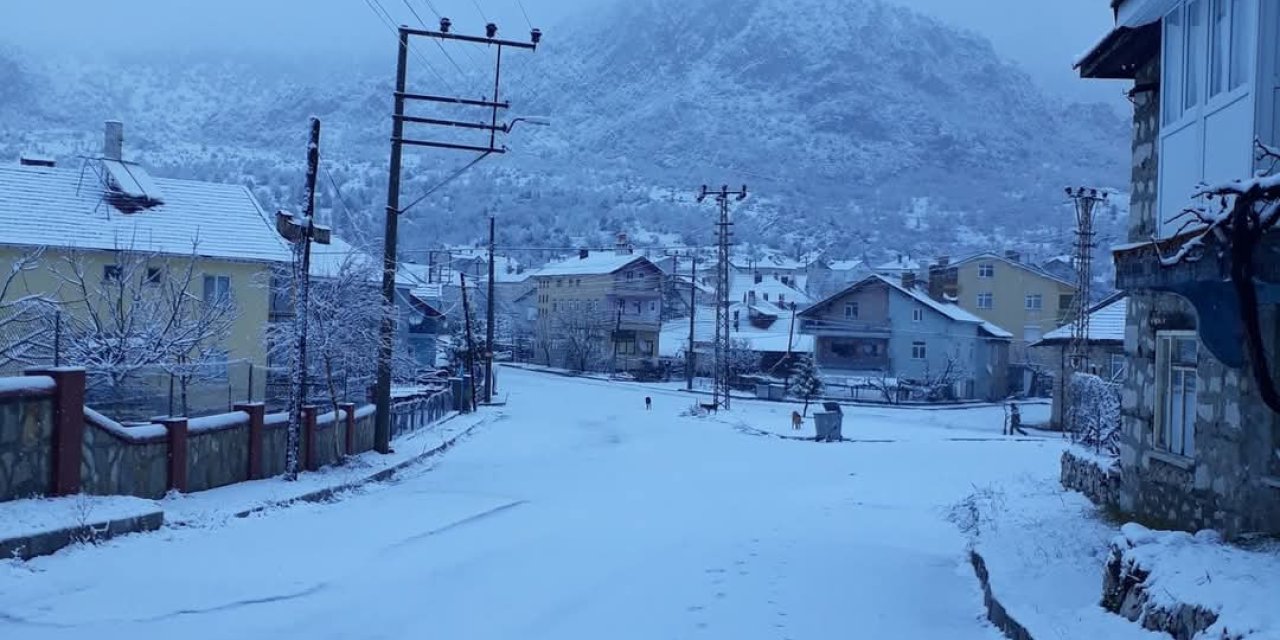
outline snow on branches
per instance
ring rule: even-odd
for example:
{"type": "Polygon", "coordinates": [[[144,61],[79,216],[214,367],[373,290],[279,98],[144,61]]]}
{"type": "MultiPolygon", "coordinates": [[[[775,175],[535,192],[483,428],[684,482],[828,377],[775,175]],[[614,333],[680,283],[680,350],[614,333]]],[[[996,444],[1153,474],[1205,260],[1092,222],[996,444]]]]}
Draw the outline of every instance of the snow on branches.
{"type": "Polygon", "coordinates": [[[1245,345],[1262,400],[1273,412],[1280,413],[1280,392],[1273,379],[1262,332],[1259,299],[1255,277],[1257,256],[1265,235],[1276,228],[1280,218],[1280,174],[1276,170],[1280,163],[1280,149],[1255,140],[1257,162],[1271,165],[1251,178],[1210,185],[1201,184],[1193,195],[1199,203],[1181,212],[1174,220],[1185,219],[1175,236],[1191,230],[1196,230],[1172,255],[1160,257],[1163,266],[1172,267],[1182,262],[1201,259],[1208,248],[1207,244],[1211,239],[1230,260],[1230,280],[1237,297],[1245,335],[1245,345]]]}
{"type": "Polygon", "coordinates": [[[1121,406],[1119,394],[1114,384],[1108,383],[1095,375],[1074,372],[1070,380],[1067,396],[1070,400],[1067,408],[1067,421],[1076,442],[1092,448],[1097,452],[1118,455],[1118,440],[1121,424],[1121,406]]]}
{"type": "Polygon", "coordinates": [[[799,357],[792,375],[791,392],[796,396],[804,401],[803,415],[807,415],[807,410],[811,401],[821,396],[823,389],[823,385],[811,355],[805,354],[799,357]]]}

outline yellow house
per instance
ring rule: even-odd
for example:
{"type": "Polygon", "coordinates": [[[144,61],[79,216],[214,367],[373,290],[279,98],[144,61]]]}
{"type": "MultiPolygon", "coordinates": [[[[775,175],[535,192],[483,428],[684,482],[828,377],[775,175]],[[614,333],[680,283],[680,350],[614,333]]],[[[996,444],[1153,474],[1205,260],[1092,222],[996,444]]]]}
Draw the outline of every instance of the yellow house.
{"type": "MultiPolygon", "coordinates": [[[[217,379],[207,412],[250,398],[262,399],[273,268],[291,261],[290,251],[250,191],[245,186],[153,178],[139,165],[120,159],[120,126],[108,124],[103,156],[63,168],[41,159],[0,166],[0,259],[16,266],[0,301],[0,313],[13,311],[15,301],[39,299],[48,331],[60,334],[59,356],[78,352],[81,363],[62,358],[63,366],[84,366],[105,376],[116,366],[107,356],[114,350],[155,348],[158,342],[172,341],[177,361],[199,360],[203,377],[217,379]],[[96,334],[108,336],[99,350],[67,349],[72,326],[116,325],[96,334]],[[179,330],[144,328],[147,313],[179,325],[179,330]],[[164,315],[164,305],[180,305],[185,311],[164,315]],[[204,326],[219,328],[202,339],[199,334],[204,326]],[[47,321],[56,308],[57,321],[47,321]]],[[[149,395],[166,395],[167,381],[157,390],[155,382],[169,376],[164,363],[150,362],[138,369],[139,377],[153,379],[149,395]]],[[[52,360],[54,338],[42,336],[46,349],[28,354],[52,360]]],[[[10,371],[31,364],[30,358],[8,358],[10,371]]]]}
{"type": "Polygon", "coordinates": [[[1076,290],[1075,284],[1023,261],[1017,252],[1007,252],[1003,254],[982,253],[954,262],[942,257],[929,269],[929,288],[931,293],[952,300],[963,309],[1013,334],[1010,363],[1026,362],[1029,356],[1027,345],[1038,341],[1046,334],[1064,324],[1069,318],[1076,290]]]}

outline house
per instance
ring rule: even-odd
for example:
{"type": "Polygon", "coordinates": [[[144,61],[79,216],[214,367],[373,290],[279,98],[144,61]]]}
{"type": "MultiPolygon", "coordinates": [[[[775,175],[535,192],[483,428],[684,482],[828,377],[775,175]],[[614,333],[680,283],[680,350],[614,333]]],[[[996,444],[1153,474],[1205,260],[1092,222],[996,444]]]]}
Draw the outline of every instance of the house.
{"type": "MultiPolygon", "coordinates": [[[[1275,168],[1255,158],[1255,140],[1274,145],[1278,142],[1277,73],[1280,69],[1280,3],[1236,0],[1112,0],[1115,26],[1075,64],[1083,77],[1132,80],[1133,124],[1129,243],[1113,249],[1117,288],[1129,293],[1124,346],[1128,361],[1123,384],[1118,508],[1138,518],[1188,530],[1214,528],[1231,537],[1247,533],[1280,534],[1280,419],[1263,401],[1255,359],[1245,354],[1245,337],[1249,335],[1231,273],[1232,260],[1220,237],[1208,236],[1198,259],[1165,261],[1199,231],[1185,228],[1177,214],[1190,205],[1194,185],[1246,178],[1275,168]]],[[[1280,275],[1273,252],[1279,243],[1274,232],[1266,237],[1254,264],[1261,317],[1258,330],[1265,339],[1259,353],[1275,368],[1276,303],[1280,298],[1280,275]]]]}
{"type": "MultiPolygon", "coordinates": [[[[746,308],[762,309],[771,312],[789,313],[793,307],[800,309],[807,308],[813,302],[806,292],[789,285],[782,279],[757,272],[752,274],[744,273],[733,273],[730,285],[730,301],[740,303],[746,308]]],[[[740,317],[735,317],[733,321],[739,321],[740,317]]]]}
{"type": "Polygon", "coordinates": [[[627,249],[620,248],[612,252],[594,253],[584,250],[576,258],[548,264],[533,274],[538,296],[538,319],[535,335],[535,362],[577,370],[634,370],[656,365],[657,359],[665,278],[661,270],[647,258],[633,254],[627,249]]]}
{"type": "MultiPolygon", "coordinates": [[[[274,268],[291,260],[290,250],[276,232],[273,221],[245,186],[153,177],[140,165],[123,159],[123,124],[108,122],[101,155],[63,167],[49,161],[29,161],[0,167],[0,260],[16,266],[26,256],[35,260],[3,294],[7,302],[34,295],[58,304],[62,312],[58,325],[70,332],[75,325],[110,316],[122,322],[98,332],[100,348],[95,355],[113,362],[61,362],[89,367],[91,400],[104,385],[119,387],[127,369],[136,367],[135,383],[156,383],[140,394],[156,399],[138,411],[150,410],[154,416],[167,412],[165,363],[200,359],[200,386],[209,390],[206,398],[195,388],[187,389],[193,413],[207,403],[210,409],[227,410],[229,388],[235,400],[263,397],[265,375],[252,376],[251,369],[267,365],[266,338],[274,268]],[[184,321],[207,316],[211,310],[225,310],[230,323],[224,337],[194,340],[189,332],[171,353],[134,358],[129,350],[162,348],[167,338],[156,333],[129,332],[128,327],[138,328],[152,298],[185,304],[184,321]],[[108,303],[112,297],[131,299],[130,305],[108,303]],[[181,295],[165,297],[176,285],[181,295]]],[[[25,364],[20,358],[9,367],[18,369],[25,364]]],[[[45,352],[38,357],[50,361],[55,355],[45,352]]],[[[59,347],[66,354],[65,335],[59,347]]]]}
{"type": "Polygon", "coordinates": [[[923,267],[919,262],[904,254],[896,254],[894,258],[883,263],[876,265],[873,270],[874,273],[892,279],[899,280],[904,276],[910,274],[918,277],[923,275],[923,267]]]}
{"type": "MultiPolygon", "coordinates": [[[[740,302],[730,304],[730,317],[747,318],[746,322],[740,321],[730,327],[731,347],[753,353],[752,363],[740,363],[747,372],[753,373],[757,371],[778,376],[784,376],[788,372],[787,354],[812,354],[814,337],[800,333],[792,321],[791,312],[761,307],[753,308],[740,302]]],[[[714,349],[715,325],[715,307],[709,305],[698,307],[693,322],[695,350],[699,375],[711,375],[714,349]]],[[[685,318],[663,324],[659,346],[659,354],[663,359],[672,360],[685,357],[689,349],[690,322],[687,314],[685,318]]]]}
{"type": "MultiPolygon", "coordinates": [[[[1071,313],[1076,287],[1074,283],[1056,276],[1022,260],[1019,252],[1007,251],[1002,254],[991,252],[978,254],[953,262],[947,257],[941,257],[929,268],[928,289],[934,298],[950,300],[970,313],[1000,327],[1014,336],[1011,348],[1011,361],[1017,363],[1030,362],[1026,346],[1039,340],[1048,332],[1062,325],[1071,313]]],[[[1037,363],[1051,368],[1052,362],[1037,363]]]]}
{"type": "Polygon", "coordinates": [[[936,300],[915,286],[910,277],[901,282],[879,275],[872,275],[800,313],[800,333],[815,337],[815,360],[824,377],[885,377],[922,384],[950,386],[949,394],[959,398],[1001,399],[1007,394],[1008,345],[1013,335],[952,303],[936,300]]]}
{"type": "MultiPolygon", "coordinates": [[[[1117,385],[1123,380],[1126,370],[1126,357],[1124,351],[1125,320],[1128,306],[1127,296],[1123,292],[1114,294],[1091,308],[1087,325],[1088,337],[1086,348],[1087,371],[1097,375],[1109,383],[1117,385]]],[[[1038,360],[1055,362],[1052,395],[1051,427],[1062,430],[1065,402],[1065,390],[1075,369],[1069,361],[1070,347],[1077,322],[1073,321],[1050,332],[1029,347],[1034,352],[1045,352],[1038,360]]]]}
{"type": "Polygon", "coordinates": [[[856,259],[848,260],[838,260],[823,258],[819,258],[812,261],[805,267],[806,277],[806,291],[813,299],[823,299],[845,288],[866,276],[869,272],[864,262],[856,259]]]}

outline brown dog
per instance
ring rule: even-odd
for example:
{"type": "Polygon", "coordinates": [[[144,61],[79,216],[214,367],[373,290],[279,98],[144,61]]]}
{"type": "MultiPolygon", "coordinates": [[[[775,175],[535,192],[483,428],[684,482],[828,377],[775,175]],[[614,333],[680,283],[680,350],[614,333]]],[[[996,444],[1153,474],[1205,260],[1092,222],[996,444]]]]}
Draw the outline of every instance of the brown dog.
{"type": "Polygon", "coordinates": [[[794,430],[800,430],[802,427],[803,419],[800,413],[793,411],[791,417],[792,425],[794,430]]]}

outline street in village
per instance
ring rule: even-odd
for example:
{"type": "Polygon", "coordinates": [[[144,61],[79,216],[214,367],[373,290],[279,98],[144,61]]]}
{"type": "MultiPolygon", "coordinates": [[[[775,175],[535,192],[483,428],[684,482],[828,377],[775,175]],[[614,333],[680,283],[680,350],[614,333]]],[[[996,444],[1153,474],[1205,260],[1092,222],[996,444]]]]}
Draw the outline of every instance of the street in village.
{"type": "Polygon", "coordinates": [[[999,638],[985,618],[981,591],[968,560],[965,537],[949,516],[953,506],[979,487],[996,486],[1022,476],[1053,476],[1063,445],[1057,438],[1001,437],[1002,409],[932,410],[846,407],[845,442],[831,444],[789,439],[789,405],[743,401],[721,416],[691,417],[692,396],[673,390],[504,369],[501,389],[509,404],[489,410],[480,427],[456,448],[384,484],[374,484],[329,503],[288,506],[241,518],[213,516],[23,562],[0,563],[0,637],[33,640],[80,637],[307,638],[820,638],[841,634],[872,638],[999,638]],[[646,394],[654,399],[653,411],[643,409],[646,394]]]}

